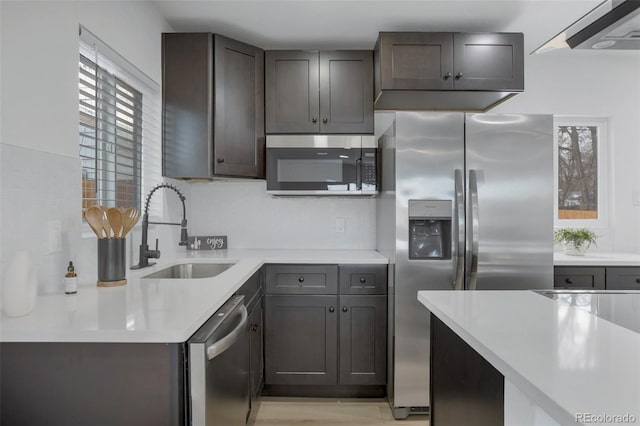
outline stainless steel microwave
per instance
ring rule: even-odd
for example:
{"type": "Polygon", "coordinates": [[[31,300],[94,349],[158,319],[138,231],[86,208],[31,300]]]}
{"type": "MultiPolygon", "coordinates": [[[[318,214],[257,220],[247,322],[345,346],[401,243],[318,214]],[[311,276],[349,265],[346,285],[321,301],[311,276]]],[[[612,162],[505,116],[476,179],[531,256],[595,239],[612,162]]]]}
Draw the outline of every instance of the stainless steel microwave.
{"type": "Polygon", "coordinates": [[[378,191],[377,142],[373,135],[266,135],[266,165],[267,193],[274,195],[375,195],[378,191]]]}

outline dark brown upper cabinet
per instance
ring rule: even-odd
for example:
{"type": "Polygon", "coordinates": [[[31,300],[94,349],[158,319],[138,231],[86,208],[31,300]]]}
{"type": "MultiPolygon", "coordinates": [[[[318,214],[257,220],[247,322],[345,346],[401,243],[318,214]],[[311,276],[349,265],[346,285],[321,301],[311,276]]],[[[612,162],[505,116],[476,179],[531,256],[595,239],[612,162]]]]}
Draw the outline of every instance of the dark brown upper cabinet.
{"type": "Polygon", "coordinates": [[[265,75],[266,133],[275,134],[300,133],[345,134],[373,134],[373,57],[371,51],[284,51],[267,51],[265,55],[265,75]]]}
{"type": "Polygon", "coordinates": [[[216,34],[204,33],[164,33],[162,37],[163,101],[163,176],[181,179],[197,178],[206,179],[218,176],[264,178],[264,50],[216,34]]]}
{"type": "Polygon", "coordinates": [[[458,90],[496,90],[503,91],[524,89],[524,56],[523,33],[454,33],[453,38],[453,77],[454,88],[458,90]]]}
{"type": "Polygon", "coordinates": [[[441,90],[453,88],[453,45],[451,33],[380,33],[379,44],[376,48],[379,60],[376,64],[380,69],[375,70],[379,73],[380,81],[376,88],[376,93],[381,90],[441,90]]]}
{"type": "Polygon", "coordinates": [[[524,62],[523,35],[519,33],[477,33],[381,32],[374,50],[376,109],[396,109],[485,111],[524,89],[524,62]]]}

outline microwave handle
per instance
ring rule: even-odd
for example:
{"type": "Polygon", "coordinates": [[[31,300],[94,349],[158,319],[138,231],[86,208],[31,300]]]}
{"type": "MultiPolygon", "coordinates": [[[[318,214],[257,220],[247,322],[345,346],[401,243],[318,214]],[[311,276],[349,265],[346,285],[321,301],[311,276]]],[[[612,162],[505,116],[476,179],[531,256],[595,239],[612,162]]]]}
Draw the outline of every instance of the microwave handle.
{"type": "Polygon", "coordinates": [[[356,158],[356,184],[357,190],[362,190],[362,158],[358,158],[357,160],[356,158]]]}

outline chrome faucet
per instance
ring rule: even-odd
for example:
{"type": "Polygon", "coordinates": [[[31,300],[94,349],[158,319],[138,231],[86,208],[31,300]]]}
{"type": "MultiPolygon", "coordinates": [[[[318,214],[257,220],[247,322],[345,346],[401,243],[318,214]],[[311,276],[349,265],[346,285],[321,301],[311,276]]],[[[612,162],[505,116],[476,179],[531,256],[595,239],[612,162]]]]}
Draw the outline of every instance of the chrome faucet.
{"type": "Polygon", "coordinates": [[[150,191],[146,199],[144,213],[142,223],[142,239],[140,247],[139,263],[131,267],[131,269],[139,269],[156,264],[148,262],[150,258],[158,259],[160,256],[160,252],[158,249],[158,240],[156,237],[156,246],[154,250],[149,249],[147,240],[148,238],[148,224],[172,225],[181,226],[181,236],[179,244],[181,246],[187,246],[188,242],[185,197],[175,186],[167,184],[159,184],[150,191]],[[183,218],[181,223],[161,222],[149,222],[149,208],[150,200],[155,191],[162,188],[171,189],[177,193],[182,203],[183,211],[183,218]]]}

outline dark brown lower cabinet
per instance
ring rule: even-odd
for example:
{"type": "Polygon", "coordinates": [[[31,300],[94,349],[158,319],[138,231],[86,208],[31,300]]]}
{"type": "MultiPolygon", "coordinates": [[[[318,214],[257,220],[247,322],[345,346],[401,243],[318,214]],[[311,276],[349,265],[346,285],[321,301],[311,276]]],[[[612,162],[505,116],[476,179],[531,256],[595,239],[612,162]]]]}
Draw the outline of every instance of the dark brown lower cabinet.
{"type": "Polygon", "coordinates": [[[187,424],[185,404],[185,344],[132,343],[0,343],[0,369],[2,373],[0,384],[0,424],[18,426],[25,425],[101,425],[178,426],[187,424]]]}
{"type": "Polygon", "coordinates": [[[386,389],[387,329],[387,265],[284,265],[267,265],[265,279],[265,373],[264,394],[274,396],[336,397],[384,397],[386,389]]]}
{"type": "Polygon", "coordinates": [[[554,288],[559,289],[582,290],[640,290],[640,267],[614,266],[554,266],[554,288]]]}
{"type": "Polygon", "coordinates": [[[336,295],[266,295],[265,300],[265,385],[384,385],[386,381],[386,296],[336,295]]]}
{"type": "Polygon", "coordinates": [[[339,383],[347,385],[382,385],[386,383],[386,335],[387,319],[386,314],[387,300],[385,296],[340,295],[340,307],[339,374],[339,383]]]}
{"type": "Polygon", "coordinates": [[[610,290],[640,290],[640,267],[619,267],[609,268],[606,268],[606,288],[610,290]]]}
{"type": "Polygon", "coordinates": [[[265,295],[265,384],[284,385],[331,385],[337,383],[337,343],[338,320],[337,295],[265,295]]]}
{"type": "Polygon", "coordinates": [[[431,345],[430,426],[458,426],[463,425],[486,426],[495,426],[504,425],[504,376],[433,314],[431,314],[431,345]]]}
{"type": "Polygon", "coordinates": [[[605,289],[605,267],[576,267],[556,266],[554,269],[554,288],[557,289],[584,290],[605,289]]]}

